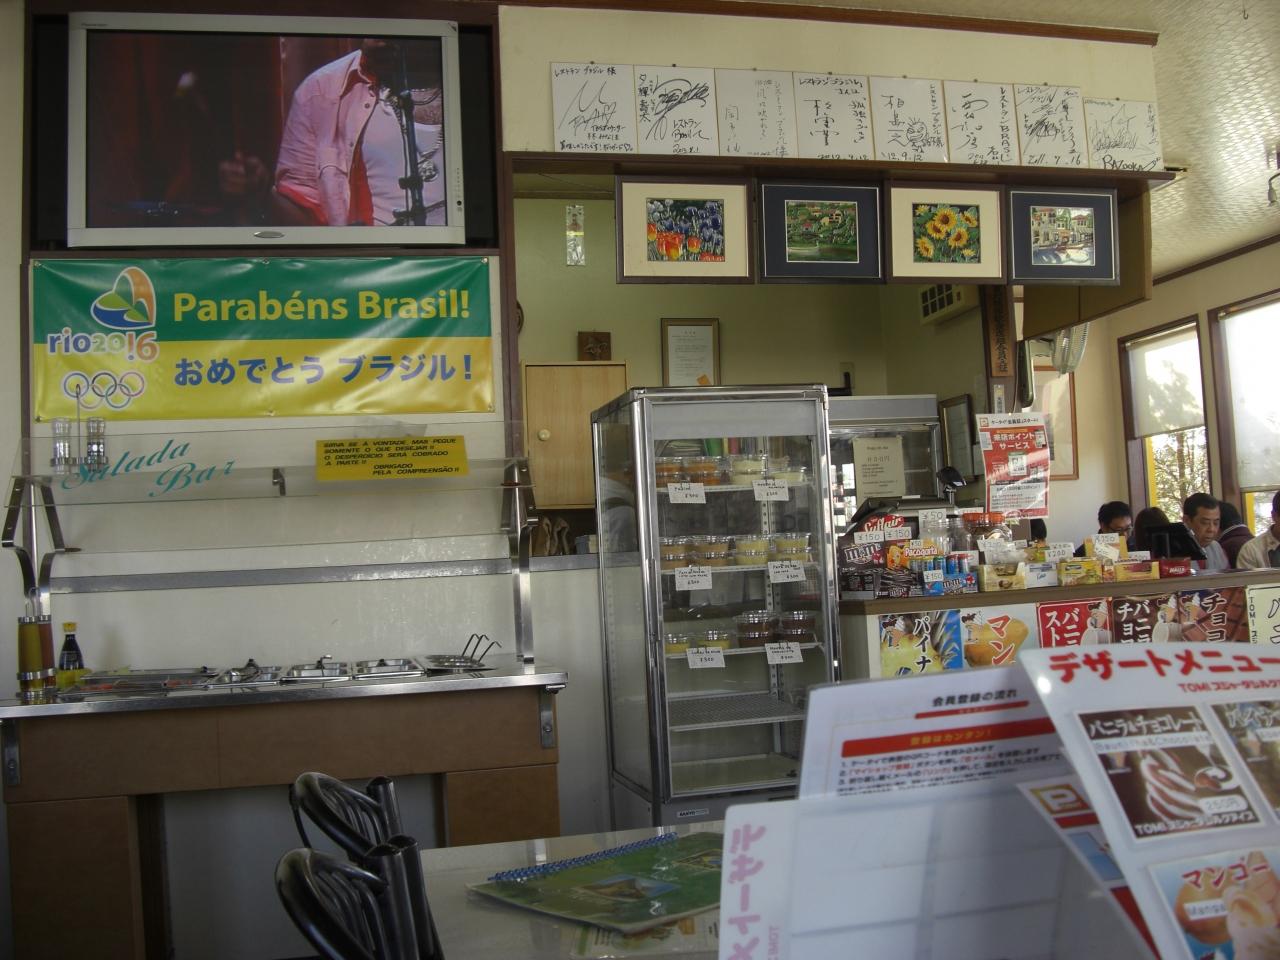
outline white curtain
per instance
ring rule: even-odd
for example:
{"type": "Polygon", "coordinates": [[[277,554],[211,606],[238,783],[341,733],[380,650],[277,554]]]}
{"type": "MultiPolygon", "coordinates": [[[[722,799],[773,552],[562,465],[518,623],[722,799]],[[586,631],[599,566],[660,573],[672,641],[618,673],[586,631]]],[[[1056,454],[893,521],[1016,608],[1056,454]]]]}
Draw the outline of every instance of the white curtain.
{"type": "Polygon", "coordinates": [[[1221,322],[1230,382],[1230,397],[1235,439],[1238,482],[1242,490],[1269,490],[1280,487],[1280,391],[1277,387],[1276,361],[1280,347],[1280,300],[1223,318],[1221,322]]]}
{"type": "Polygon", "coordinates": [[[1128,343],[1130,383],[1132,390],[1135,437],[1146,437],[1204,425],[1203,398],[1199,346],[1196,325],[1192,325],[1128,343]]]}

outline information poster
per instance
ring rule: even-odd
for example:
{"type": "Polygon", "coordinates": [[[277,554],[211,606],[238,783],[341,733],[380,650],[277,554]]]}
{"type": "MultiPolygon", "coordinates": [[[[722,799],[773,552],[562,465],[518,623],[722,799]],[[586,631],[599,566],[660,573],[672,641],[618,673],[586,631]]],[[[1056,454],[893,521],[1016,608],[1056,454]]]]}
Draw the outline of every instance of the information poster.
{"type": "Polygon", "coordinates": [[[1015,518],[1048,517],[1050,453],[1044,416],[1038,413],[1016,413],[1012,414],[978,414],[977,419],[984,471],[987,509],[1015,518]]]}
{"type": "Polygon", "coordinates": [[[852,444],[855,478],[855,490],[859,499],[904,496],[906,491],[902,436],[875,438],[853,438],[852,444]]]}
{"type": "Polygon", "coordinates": [[[1247,644],[1189,642],[1181,644],[1030,650],[1021,660],[1055,725],[1087,795],[1164,960],[1260,960],[1280,956],[1280,885],[1275,872],[1280,865],[1276,723],[1280,715],[1280,651],[1247,644]]]}

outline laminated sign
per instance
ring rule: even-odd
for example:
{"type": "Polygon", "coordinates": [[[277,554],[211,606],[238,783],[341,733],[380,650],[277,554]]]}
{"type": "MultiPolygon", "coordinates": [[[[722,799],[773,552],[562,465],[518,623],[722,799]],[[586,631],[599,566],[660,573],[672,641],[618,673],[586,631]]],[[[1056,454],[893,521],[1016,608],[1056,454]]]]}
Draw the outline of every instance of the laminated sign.
{"type": "Polygon", "coordinates": [[[33,404],[37,420],[85,414],[120,420],[329,415],[488,412],[494,410],[493,355],[489,270],[487,258],[258,259],[66,260],[33,262],[31,270],[33,404]]]}
{"type": "Polygon", "coordinates": [[[1048,493],[1050,470],[1050,452],[1044,415],[1035,413],[979,414],[977,419],[986,485],[986,504],[988,511],[997,511],[1014,518],[1048,517],[1048,493]]]}

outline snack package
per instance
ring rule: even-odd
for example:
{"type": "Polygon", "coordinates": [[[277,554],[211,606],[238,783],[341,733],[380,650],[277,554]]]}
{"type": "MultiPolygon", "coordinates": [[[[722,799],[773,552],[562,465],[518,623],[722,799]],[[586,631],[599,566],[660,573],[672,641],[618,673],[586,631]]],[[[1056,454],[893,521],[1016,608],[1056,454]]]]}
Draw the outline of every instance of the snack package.
{"type": "Polygon", "coordinates": [[[1058,565],[1059,582],[1061,586],[1073,586],[1083,584],[1098,584],[1103,582],[1101,563],[1096,559],[1074,559],[1060,561],[1058,565]]]}
{"type": "Polygon", "coordinates": [[[1026,575],[1026,588],[1034,588],[1058,586],[1059,582],[1057,564],[1052,562],[1030,562],[1025,565],[1026,575]]]}
{"type": "Polygon", "coordinates": [[[1193,572],[1193,562],[1187,558],[1166,558],[1158,560],[1159,578],[1182,577],[1190,577],[1193,572]]]}
{"type": "Polygon", "coordinates": [[[1027,585],[1026,578],[1026,570],[1027,566],[1024,562],[1010,564],[984,564],[979,567],[979,574],[978,581],[980,590],[984,592],[990,592],[1025,589],[1027,585]]]}
{"type": "Polygon", "coordinates": [[[1159,566],[1157,562],[1151,561],[1123,561],[1114,564],[1114,579],[1118,582],[1140,580],[1154,580],[1159,578],[1159,566]]]}

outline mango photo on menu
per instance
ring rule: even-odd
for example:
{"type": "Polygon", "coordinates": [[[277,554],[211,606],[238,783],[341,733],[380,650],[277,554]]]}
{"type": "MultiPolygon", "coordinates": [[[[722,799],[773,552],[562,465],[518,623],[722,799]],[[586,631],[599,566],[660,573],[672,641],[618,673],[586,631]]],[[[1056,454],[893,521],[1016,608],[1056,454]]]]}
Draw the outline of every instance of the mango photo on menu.
{"type": "Polygon", "coordinates": [[[1079,714],[1078,718],[1136,838],[1143,839],[1186,832],[1257,824],[1261,819],[1244,792],[1243,783],[1215,741],[1205,719],[1195,707],[1175,706],[1079,714]]]}
{"type": "Polygon", "coordinates": [[[1280,814],[1280,700],[1212,704],[1213,710],[1228,733],[1248,772],[1273,808],[1280,814]]]}
{"type": "Polygon", "coordinates": [[[1277,960],[1280,956],[1280,881],[1275,872],[1280,862],[1280,849],[1269,848],[1262,850],[1231,851],[1151,867],[1152,875],[1182,934],[1190,960],[1277,960]]]}

